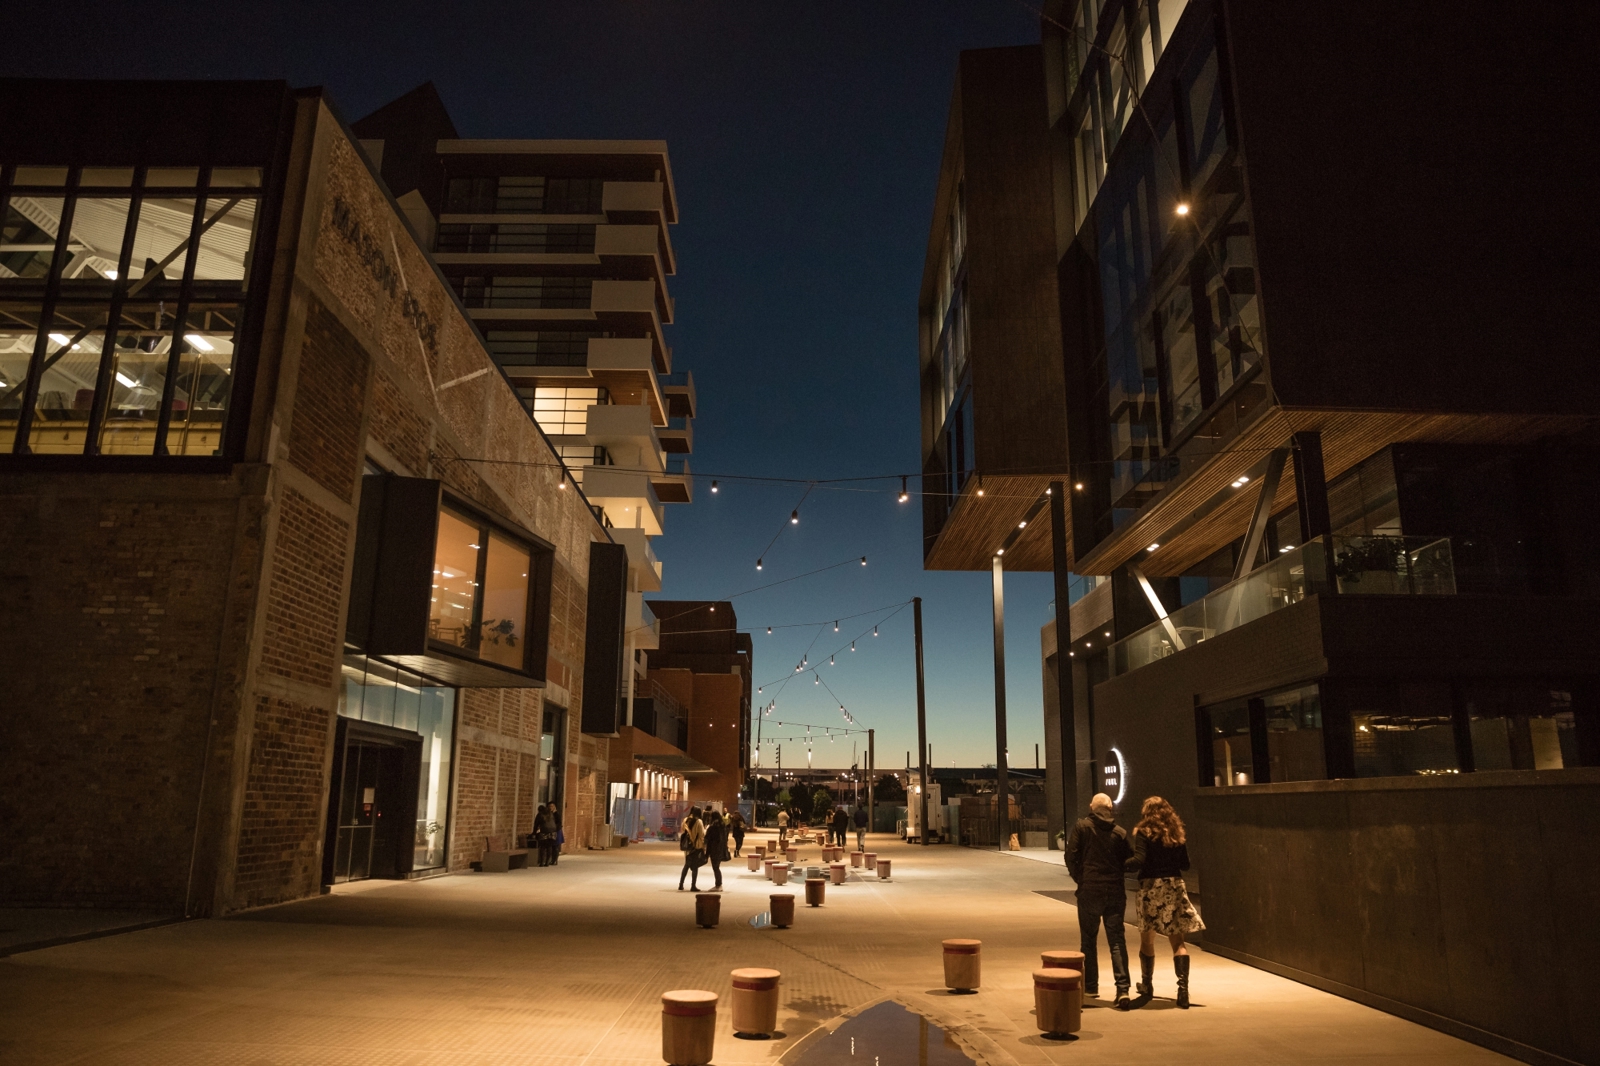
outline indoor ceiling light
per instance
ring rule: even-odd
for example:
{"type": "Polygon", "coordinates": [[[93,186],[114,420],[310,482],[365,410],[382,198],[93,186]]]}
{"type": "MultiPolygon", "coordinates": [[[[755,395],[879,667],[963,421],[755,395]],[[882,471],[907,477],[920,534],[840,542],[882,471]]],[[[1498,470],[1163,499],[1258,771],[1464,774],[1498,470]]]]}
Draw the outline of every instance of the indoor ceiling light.
{"type": "Polygon", "coordinates": [[[1185,202],[1181,202],[1176,205],[1175,211],[1178,216],[1187,216],[1190,211],[1190,205],[1185,202]]]}
{"type": "Polygon", "coordinates": [[[187,341],[203,351],[210,352],[215,350],[214,346],[201,334],[190,333],[185,335],[187,341]]]}
{"type": "Polygon", "coordinates": [[[1146,548],[1147,552],[1153,552],[1160,547],[1159,543],[1152,543],[1146,548]]]}

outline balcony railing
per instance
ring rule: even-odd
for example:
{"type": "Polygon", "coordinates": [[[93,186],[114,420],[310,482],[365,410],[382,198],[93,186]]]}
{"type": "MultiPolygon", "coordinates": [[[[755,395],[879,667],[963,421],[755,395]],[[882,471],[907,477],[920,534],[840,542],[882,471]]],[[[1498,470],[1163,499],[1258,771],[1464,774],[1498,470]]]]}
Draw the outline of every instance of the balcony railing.
{"type": "Polygon", "coordinates": [[[1457,592],[1450,538],[1377,536],[1322,537],[1280,555],[1271,562],[1117,642],[1109,651],[1113,675],[1126,673],[1289,606],[1315,594],[1452,595],[1457,592]]]}

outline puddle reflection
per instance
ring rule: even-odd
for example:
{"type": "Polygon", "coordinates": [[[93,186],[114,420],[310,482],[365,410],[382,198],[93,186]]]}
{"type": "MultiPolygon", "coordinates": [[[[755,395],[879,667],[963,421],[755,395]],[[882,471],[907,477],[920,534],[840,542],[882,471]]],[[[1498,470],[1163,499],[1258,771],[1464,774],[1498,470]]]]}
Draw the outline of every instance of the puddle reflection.
{"type": "Polygon", "coordinates": [[[849,1020],[808,1047],[790,1066],[972,1066],[973,1060],[966,1055],[943,1029],[897,1003],[887,1002],[873,1007],[849,1020]]]}

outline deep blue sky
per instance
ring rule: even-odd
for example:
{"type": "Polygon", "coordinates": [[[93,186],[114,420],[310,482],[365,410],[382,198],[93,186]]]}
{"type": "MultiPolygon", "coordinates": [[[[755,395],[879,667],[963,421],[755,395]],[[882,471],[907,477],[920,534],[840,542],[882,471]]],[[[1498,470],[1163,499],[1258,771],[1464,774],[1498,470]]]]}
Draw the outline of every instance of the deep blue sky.
{"type": "MultiPolygon", "coordinates": [[[[1037,42],[1038,19],[1016,0],[860,0],[795,4],[724,0],[343,4],[97,3],[13,5],[5,20],[11,41],[10,74],[54,77],[283,78],[296,85],[325,85],[351,122],[426,79],[435,82],[464,137],[664,138],[669,144],[683,220],[676,228],[678,320],[670,335],[678,367],[694,370],[701,402],[692,465],[697,472],[804,478],[910,473],[919,469],[915,308],[956,57],[961,49],[1037,42]]],[[[818,488],[805,503],[799,527],[785,522],[804,487],[724,483],[716,497],[700,486],[693,506],[668,507],[667,535],[655,543],[667,569],[663,597],[711,599],[867,553],[871,561],[736,599],[741,625],[754,630],[758,684],[786,677],[808,647],[814,660],[872,623],[830,619],[923,596],[930,738],[937,764],[994,762],[993,664],[988,575],[922,572],[918,503],[896,504],[897,481],[870,492],[818,488]],[[781,525],[786,527],[759,575],[753,561],[781,525]],[[827,620],[826,629],[781,629],[768,638],[764,626],[827,620]]],[[[899,765],[916,743],[910,609],[821,675],[862,724],[878,729],[879,766],[899,765]]],[[[1051,595],[1048,574],[1008,577],[1008,716],[1013,764],[1030,767],[1042,732],[1038,633],[1051,595]]],[[[808,678],[788,685],[771,719],[841,726],[838,704],[808,678]]],[[[849,765],[849,741],[820,742],[816,765],[849,765]]],[[[805,765],[804,744],[785,744],[784,765],[805,765]]]]}

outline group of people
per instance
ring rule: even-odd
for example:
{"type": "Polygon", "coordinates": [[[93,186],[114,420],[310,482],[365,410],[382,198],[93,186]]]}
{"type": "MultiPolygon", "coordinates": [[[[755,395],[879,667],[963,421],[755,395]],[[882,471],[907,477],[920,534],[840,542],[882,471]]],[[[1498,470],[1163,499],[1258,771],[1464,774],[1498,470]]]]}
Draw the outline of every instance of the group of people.
{"type": "Polygon", "coordinates": [[[720,891],[723,886],[720,865],[740,855],[747,826],[741,812],[735,811],[724,814],[714,808],[703,809],[697,806],[692,808],[682,823],[679,836],[679,846],[685,857],[678,888],[682,892],[686,878],[690,881],[689,890],[698,891],[697,881],[699,869],[709,863],[713,872],[715,883],[711,890],[720,891]]]}
{"type": "Polygon", "coordinates": [[[1098,931],[1103,922],[1112,962],[1116,994],[1114,1007],[1124,1010],[1145,1006],[1154,995],[1155,938],[1165,936],[1171,947],[1177,986],[1176,1006],[1188,1009],[1190,961],[1184,938],[1205,928],[1188,895],[1182,873],[1190,867],[1183,822],[1169,803],[1157,795],[1145,800],[1132,834],[1117,824],[1111,797],[1101,792],[1092,798],[1089,816],[1076,822],[1066,845],[1065,862],[1077,886],[1080,950],[1084,955],[1084,995],[1098,995],[1098,931]],[[1137,896],[1141,978],[1137,987],[1138,1000],[1130,1000],[1130,976],[1124,930],[1126,902],[1125,877],[1138,877],[1137,896]]]}
{"type": "MultiPolygon", "coordinates": [[[[824,823],[827,830],[830,844],[847,847],[847,835],[853,824],[856,834],[857,850],[865,851],[865,839],[868,828],[868,815],[865,808],[858,806],[852,815],[842,806],[836,806],[825,816],[824,823]]],[[[780,846],[786,846],[791,824],[800,824],[799,814],[791,815],[789,810],[780,808],[777,814],[780,846]]]]}
{"type": "Polygon", "coordinates": [[[536,848],[538,867],[551,866],[558,864],[561,845],[565,842],[557,803],[539,804],[536,810],[533,831],[529,836],[529,843],[536,848]]]}

